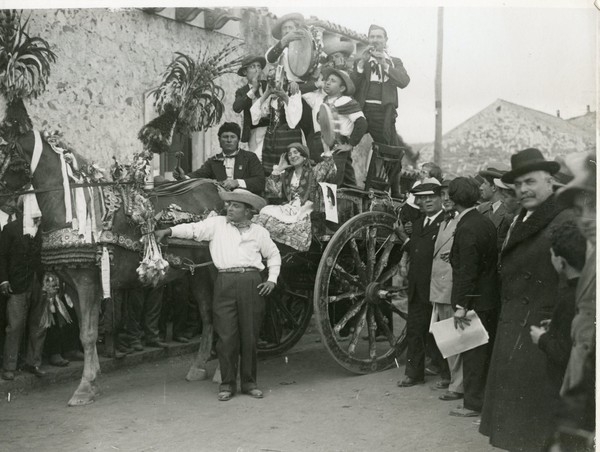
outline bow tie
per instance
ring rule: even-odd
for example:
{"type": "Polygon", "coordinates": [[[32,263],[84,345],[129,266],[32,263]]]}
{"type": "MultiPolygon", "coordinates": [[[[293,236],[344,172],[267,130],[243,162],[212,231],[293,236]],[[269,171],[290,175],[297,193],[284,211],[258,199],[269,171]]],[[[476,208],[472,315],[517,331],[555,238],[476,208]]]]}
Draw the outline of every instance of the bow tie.
{"type": "Polygon", "coordinates": [[[444,212],[444,219],[447,223],[448,222],[453,219],[454,219],[455,213],[453,210],[448,211],[444,212]]]}
{"type": "Polygon", "coordinates": [[[371,72],[376,75],[377,75],[377,77],[381,79],[382,78],[381,69],[379,63],[375,62],[371,62],[371,72]]]}

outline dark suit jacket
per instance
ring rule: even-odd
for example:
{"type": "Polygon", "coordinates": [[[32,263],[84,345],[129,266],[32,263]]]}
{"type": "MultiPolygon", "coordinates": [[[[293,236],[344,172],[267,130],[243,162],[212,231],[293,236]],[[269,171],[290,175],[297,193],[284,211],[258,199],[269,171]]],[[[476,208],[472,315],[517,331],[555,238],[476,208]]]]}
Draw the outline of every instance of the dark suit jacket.
{"type": "Polygon", "coordinates": [[[23,293],[27,291],[31,288],[33,282],[34,274],[41,276],[41,234],[39,230],[35,238],[23,235],[23,223],[20,218],[5,225],[0,236],[0,282],[8,281],[14,293],[23,293]]]}
{"type": "Polygon", "coordinates": [[[453,282],[451,302],[454,309],[457,305],[477,311],[493,310],[499,307],[499,294],[497,264],[498,258],[496,228],[492,222],[475,209],[468,212],[459,221],[456,228],[453,245],[450,254],[450,261],[453,271],[453,282]]]}
{"type": "MultiPolygon", "coordinates": [[[[409,84],[410,78],[400,59],[391,57],[394,67],[389,67],[388,80],[382,84],[382,106],[392,104],[395,110],[398,106],[398,97],[397,88],[403,89],[409,84]]],[[[364,65],[364,69],[362,73],[357,72],[357,67],[359,60],[355,62],[354,70],[352,77],[356,87],[356,91],[354,97],[362,108],[365,102],[371,75],[371,62],[367,61],[364,65]]]]}
{"type": "MultiPolygon", "coordinates": [[[[253,153],[245,150],[240,150],[235,158],[234,175],[234,179],[244,179],[248,190],[256,194],[261,195],[265,187],[265,176],[263,167],[257,156],[253,153]]],[[[218,181],[223,181],[227,179],[224,163],[223,153],[220,153],[208,159],[199,169],[188,174],[189,177],[214,179],[218,181]]]]}
{"type": "Polygon", "coordinates": [[[409,302],[416,300],[427,303],[430,303],[430,286],[434,248],[435,243],[441,222],[445,219],[442,211],[437,217],[434,222],[423,229],[424,222],[427,217],[424,215],[413,222],[413,231],[410,240],[407,244],[407,250],[409,254],[408,287],[408,296],[409,302]]]}
{"type": "Polygon", "coordinates": [[[500,251],[506,237],[511,224],[514,218],[514,213],[510,213],[503,202],[494,213],[491,202],[484,202],[477,209],[479,212],[491,220],[496,228],[497,234],[497,245],[498,251],[500,251]]]}
{"type": "MultiPolygon", "coordinates": [[[[247,83],[236,91],[235,98],[233,105],[233,110],[237,113],[243,113],[243,120],[241,142],[248,142],[250,135],[250,131],[253,127],[250,112],[253,102],[253,100],[248,97],[249,87],[247,83]]],[[[268,126],[269,122],[268,118],[263,118],[256,127],[268,126]]],[[[263,90],[266,90],[267,85],[267,81],[261,81],[260,84],[263,90]]],[[[260,93],[258,89],[254,93],[257,98],[260,98],[260,93]]]]}

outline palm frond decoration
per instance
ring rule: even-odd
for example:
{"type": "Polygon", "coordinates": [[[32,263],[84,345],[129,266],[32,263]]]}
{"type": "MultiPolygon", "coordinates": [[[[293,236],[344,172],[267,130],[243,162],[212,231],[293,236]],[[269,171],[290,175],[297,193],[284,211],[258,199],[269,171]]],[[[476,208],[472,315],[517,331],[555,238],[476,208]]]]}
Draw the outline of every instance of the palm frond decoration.
{"type": "Polygon", "coordinates": [[[223,99],[225,95],[224,89],[215,82],[223,74],[235,73],[242,60],[241,56],[234,56],[238,53],[239,45],[230,42],[218,52],[211,54],[208,49],[201,51],[198,58],[194,59],[184,53],[176,52],[174,60],[169,64],[164,73],[161,84],[151,92],[155,100],[154,105],[160,116],[142,128],[138,135],[146,150],[159,153],[167,151],[170,147],[173,130],[186,135],[192,132],[205,130],[221,121],[225,109],[223,99]],[[173,126],[168,129],[169,124],[173,126]]]}
{"type": "Polygon", "coordinates": [[[23,99],[31,97],[37,97],[46,87],[50,73],[50,65],[56,61],[56,54],[51,50],[47,41],[39,37],[33,37],[29,35],[28,28],[29,19],[23,20],[22,13],[14,10],[0,10],[0,92],[5,95],[9,104],[18,99],[23,99]]]}

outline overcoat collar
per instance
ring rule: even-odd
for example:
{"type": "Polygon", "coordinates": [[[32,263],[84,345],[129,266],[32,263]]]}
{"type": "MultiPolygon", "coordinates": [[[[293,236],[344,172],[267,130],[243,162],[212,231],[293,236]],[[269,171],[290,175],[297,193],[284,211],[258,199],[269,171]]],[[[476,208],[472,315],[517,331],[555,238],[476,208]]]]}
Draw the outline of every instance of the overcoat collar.
{"type": "Polygon", "coordinates": [[[553,194],[537,208],[525,222],[522,221],[526,213],[526,209],[521,209],[514,226],[510,232],[508,241],[502,251],[502,254],[506,254],[520,243],[526,240],[536,234],[548,225],[565,207],[559,206],[556,202],[554,194],[553,194]]]}

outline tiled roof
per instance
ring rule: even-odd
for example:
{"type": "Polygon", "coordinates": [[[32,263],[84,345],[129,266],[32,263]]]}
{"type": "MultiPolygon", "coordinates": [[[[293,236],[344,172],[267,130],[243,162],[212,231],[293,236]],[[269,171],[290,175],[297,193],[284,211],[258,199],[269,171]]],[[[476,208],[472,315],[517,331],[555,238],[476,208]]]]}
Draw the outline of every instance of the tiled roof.
{"type": "MultiPolygon", "coordinates": [[[[472,174],[492,162],[503,162],[509,164],[511,155],[517,151],[529,147],[539,148],[549,160],[575,151],[587,151],[595,148],[595,134],[564,119],[499,99],[492,104],[447,133],[443,137],[442,167],[444,171],[464,175],[472,174]]],[[[421,162],[430,161],[433,157],[433,143],[420,148],[421,162]]]]}
{"type": "MultiPolygon", "coordinates": [[[[311,16],[305,20],[307,24],[319,26],[326,30],[364,43],[369,42],[366,35],[355,31],[351,29],[329,21],[320,19],[315,16],[311,16]]],[[[266,8],[246,8],[252,10],[257,13],[276,20],[277,16],[271,12],[266,8]]]]}
{"type": "Polygon", "coordinates": [[[367,35],[360,33],[348,28],[332,22],[326,20],[322,20],[312,15],[306,22],[310,25],[314,25],[319,26],[326,30],[364,43],[368,43],[367,35]]]}

